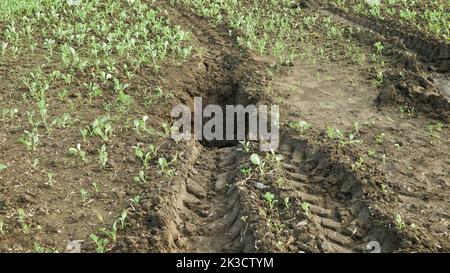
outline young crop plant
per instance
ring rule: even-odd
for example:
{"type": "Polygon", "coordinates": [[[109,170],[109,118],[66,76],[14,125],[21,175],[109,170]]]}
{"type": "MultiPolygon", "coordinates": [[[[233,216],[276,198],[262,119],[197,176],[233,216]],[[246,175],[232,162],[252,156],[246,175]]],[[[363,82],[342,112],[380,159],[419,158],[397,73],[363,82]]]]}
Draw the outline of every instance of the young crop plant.
{"type": "Polygon", "coordinates": [[[98,183],[99,182],[92,182],[91,184],[94,189],[95,194],[98,195],[100,192],[100,187],[98,183]]]}
{"type": "Polygon", "coordinates": [[[90,126],[86,128],[82,132],[83,137],[87,134],[94,137],[99,137],[104,141],[109,141],[109,137],[111,136],[112,132],[113,129],[108,117],[102,117],[94,120],[90,126]]]}
{"type": "Polygon", "coordinates": [[[310,208],[310,204],[306,202],[303,202],[300,206],[304,213],[308,216],[309,216],[310,208]]]}
{"type": "Polygon", "coordinates": [[[85,203],[89,198],[90,197],[89,192],[88,193],[85,189],[81,188],[80,191],[81,198],[83,203],[85,203]]]}
{"type": "Polygon", "coordinates": [[[360,169],[363,170],[365,169],[364,162],[363,158],[361,157],[359,157],[358,160],[357,160],[353,163],[352,163],[351,167],[353,171],[360,170],[360,169]]]}
{"type": "Polygon", "coordinates": [[[172,134],[171,133],[177,130],[178,129],[164,122],[161,126],[162,126],[163,130],[163,136],[168,137],[172,134]]]}
{"type": "Polygon", "coordinates": [[[286,209],[289,209],[290,207],[290,199],[288,196],[283,199],[283,203],[286,209]]]}
{"type": "Polygon", "coordinates": [[[146,133],[150,132],[150,131],[149,127],[148,129],[146,123],[149,117],[146,115],[141,119],[137,119],[133,121],[134,128],[132,129],[139,135],[143,134],[141,133],[146,133]]]}
{"type": "Polygon", "coordinates": [[[372,80],[372,83],[376,86],[374,87],[379,87],[383,86],[384,82],[384,73],[382,71],[378,71],[380,72],[377,72],[375,76],[372,80]]]}
{"type": "Polygon", "coordinates": [[[4,221],[0,219],[0,235],[5,235],[5,225],[4,221]]]}
{"type": "Polygon", "coordinates": [[[384,47],[381,42],[376,42],[374,45],[374,46],[376,50],[377,54],[381,55],[383,51],[384,47]]]}
{"type": "Polygon", "coordinates": [[[104,168],[105,168],[107,164],[108,160],[108,152],[106,151],[106,147],[104,143],[100,149],[98,149],[99,154],[98,157],[98,158],[103,169],[104,168]]]}
{"type": "Polygon", "coordinates": [[[271,150],[268,154],[267,152],[266,158],[267,162],[269,162],[273,164],[271,165],[278,167],[280,163],[283,159],[283,156],[280,154],[275,154],[277,153],[273,150],[271,150]]]}
{"type": "Polygon", "coordinates": [[[160,168],[161,172],[161,173],[165,174],[168,178],[170,178],[175,174],[175,170],[172,168],[171,167],[177,160],[177,155],[175,155],[175,157],[170,161],[169,161],[164,157],[160,157],[158,160],[158,164],[160,168]]]}
{"type": "Polygon", "coordinates": [[[262,177],[263,176],[265,175],[265,170],[266,162],[260,158],[261,157],[257,154],[252,154],[250,158],[250,161],[255,165],[256,165],[258,170],[262,177]]]}
{"type": "Polygon", "coordinates": [[[116,242],[117,240],[117,222],[114,222],[113,226],[112,226],[111,230],[109,230],[105,228],[101,228],[100,231],[101,232],[107,236],[113,241],[111,242],[116,242]]]}
{"type": "Polygon", "coordinates": [[[57,253],[57,251],[53,249],[49,249],[49,248],[43,246],[36,242],[34,242],[34,251],[37,253],[57,253]]]}
{"type": "MultiPolygon", "coordinates": [[[[120,229],[125,229],[126,225],[127,225],[126,220],[128,216],[128,210],[123,210],[120,217],[119,217],[115,223],[120,223],[120,229]]],[[[137,205],[139,203],[140,199],[140,196],[138,199],[138,196],[136,196],[131,200],[134,200],[134,205],[137,205]]]]}
{"type": "Polygon", "coordinates": [[[104,239],[100,238],[96,235],[94,234],[92,234],[88,237],[95,243],[96,247],[96,253],[103,253],[105,252],[107,247],[109,243],[109,241],[108,239],[104,239]]]}
{"type": "Polygon", "coordinates": [[[268,203],[270,210],[273,210],[275,206],[278,201],[277,199],[276,201],[274,194],[270,193],[271,192],[266,192],[263,197],[266,202],[268,203]]]}
{"type": "Polygon", "coordinates": [[[25,130],[23,135],[18,139],[19,143],[20,143],[26,146],[28,150],[36,150],[37,146],[38,145],[40,141],[39,139],[39,135],[36,128],[31,131],[25,130]]]}
{"type": "Polygon", "coordinates": [[[383,133],[378,134],[375,138],[375,142],[380,145],[384,143],[385,138],[385,134],[383,133]]]}
{"type": "Polygon", "coordinates": [[[29,233],[31,229],[32,224],[27,223],[26,219],[26,215],[24,210],[21,208],[20,207],[17,211],[18,217],[18,221],[21,226],[23,232],[25,233],[29,233]]]}
{"type": "Polygon", "coordinates": [[[431,141],[432,145],[436,140],[438,143],[441,138],[440,134],[443,130],[444,126],[443,123],[438,122],[435,124],[430,124],[427,126],[427,130],[429,137],[433,140],[431,141]]]}
{"type": "Polygon", "coordinates": [[[135,153],[136,157],[140,159],[140,160],[143,164],[145,168],[148,168],[150,162],[156,157],[158,152],[158,148],[153,144],[151,144],[146,148],[148,149],[144,149],[139,146],[134,147],[135,149],[135,153]]]}
{"type": "Polygon", "coordinates": [[[87,161],[86,156],[86,152],[81,149],[81,144],[77,144],[77,147],[75,148],[69,148],[68,153],[71,156],[79,157],[82,161],[86,162],[87,161]]]}
{"type": "Polygon", "coordinates": [[[14,120],[18,112],[18,109],[14,108],[10,108],[12,109],[2,109],[1,114],[3,122],[4,121],[9,120],[14,120]]]}
{"type": "Polygon", "coordinates": [[[55,174],[51,172],[48,172],[47,174],[47,178],[46,185],[50,186],[54,186],[53,185],[55,181],[54,180],[55,174]]]}
{"type": "Polygon", "coordinates": [[[246,152],[247,154],[250,151],[251,147],[251,143],[248,141],[242,140],[244,141],[239,141],[239,142],[242,146],[242,148],[238,148],[246,152]]]}
{"type": "Polygon", "coordinates": [[[91,103],[92,105],[93,99],[94,99],[101,96],[103,93],[103,91],[98,84],[90,82],[89,83],[85,83],[83,84],[89,92],[88,95],[89,103],[91,103]]]}
{"type": "Polygon", "coordinates": [[[307,130],[309,130],[311,127],[311,125],[304,121],[292,121],[288,123],[289,128],[296,130],[301,134],[305,134],[307,130]]]}
{"type": "Polygon", "coordinates": [[[407,118],[412,118],[416,116],[416,111],[414,107],[401,106],[399,109],[401,117],[401,118],[405,118],[405,113],[407,118]]]}
{"type": "Polygon", "coordinates": [[[395,224],[398,230],[400,231],[404,229],[405,227],[406,229],[406,224],[404,222],[401,215],[400,214],[396,214],[395,219],[395,224]]]}
{"type": "Polygon", "coordinates": [[[133,211],[136,210],[135,206],[139,205],[139,204],[141,200],[141,195],[137,195],[135,196],[131,199],[129,199],[130,203],[130,207],[131,207],[133,211]]]}
{"type": "Polygon", "coordinates": [[[344,139],[344,131],[337,129],[335,129],[331,127],[327,127],[327,133],[326,131],[327,136],[330,140],[337,139],[341,140],[344,139]]]}
{"type": "Polygon", "coordinates": [[[143,184],[147,182],[146,177],[144,171],[141,170],[138,174],[138,175],[133,178],[134,181],[139,184],[143,184]]]}
{"type": "Polygon", "coordinates": [[[61,116],[57,117],[55,117],[51,123],[50,127],[53,128],[65,128],[73,123],[73,121],[71,115],[67,113],[63,113],[61,116]]]}
{"type": "Polygon", "coordinates": [[[246,178],[250,177],[253,173],[252,167],[244,168],[246,167],[242,167],[241,166],[240,171],[246,178]]]}

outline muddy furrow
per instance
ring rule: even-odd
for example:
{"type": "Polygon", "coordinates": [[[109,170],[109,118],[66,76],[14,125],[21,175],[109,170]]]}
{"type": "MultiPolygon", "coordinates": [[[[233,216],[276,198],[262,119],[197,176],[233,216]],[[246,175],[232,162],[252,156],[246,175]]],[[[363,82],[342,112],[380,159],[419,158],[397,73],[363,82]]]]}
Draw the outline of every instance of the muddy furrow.
{"type": "Polygon", "coordinates": [[[379,244],[381,252],[391,252],[397,250],[399,241],[394,231],[385,226],[380,225],[372,220],[369,207],[364,202],[364,198],[361,186],[361,182],[338,163],[329,158],[325,153],[315,150],[302,142],[285,135],[280,148],[280,152],[284,158],[282,166],[287,178],[285,189],[295,193],[293,197],[309,204],[309,219],[300,223],[306,227],[306,232],[315,237],[314,242],[300,242],[297,246],[304,252],[335,252],[339,253],[366,252],[371,250],[369,244],[379,244]]]}
{"type": "Polygon", "coordinates": [[[182,243],[180,251],[193,252],[251,252],[254,244],[252,236],[246,233],[248,227],[241,219],[242,214],[241,209],[240,196],[233,184],[238,153],[232,148],[204,150],[197,161],[186,180],[186,184],[180,193],[180,199],[178,213],[183,221],[179,227],[182,243]]]}

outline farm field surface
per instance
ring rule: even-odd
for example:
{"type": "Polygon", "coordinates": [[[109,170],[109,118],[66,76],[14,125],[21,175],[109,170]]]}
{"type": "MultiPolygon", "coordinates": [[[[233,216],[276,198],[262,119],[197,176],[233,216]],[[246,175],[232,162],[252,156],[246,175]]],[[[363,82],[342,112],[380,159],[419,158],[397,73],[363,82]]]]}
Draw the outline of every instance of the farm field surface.
{"type": "Polygon", "coordinates": [[[0,6],[0,252],[97,252],[208,252],[282,253],[387,252],[450,252],[450,1],[389,0],[383,1],[329,0],[119,0],[2,0],[0,6]],[[271,151],[261,152],[260,143],[247,136],[242,140],[173,139],[173,133],[179,130],[172,112],[176,105],[185,105],[194,113],[196,96],[202,98],[202,105],[279,106],[279,146],[271,151]]]}

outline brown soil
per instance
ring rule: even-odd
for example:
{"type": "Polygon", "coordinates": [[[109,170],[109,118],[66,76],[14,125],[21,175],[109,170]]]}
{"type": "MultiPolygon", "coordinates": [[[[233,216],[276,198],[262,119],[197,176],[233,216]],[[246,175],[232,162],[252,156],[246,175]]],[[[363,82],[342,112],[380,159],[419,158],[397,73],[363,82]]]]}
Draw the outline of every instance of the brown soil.
{"type": "MultiPolygon", "coordinates": [[[[372,85],[372,67],[350,64],[345,61],[312,63],[300,60],[289,66],[283,66],[272,76],[265,75],[265,68],[275,66],[273,58],[259,56],[241,47],[225,25],[213,25],[181,7],[157,3],[167,9],[171,20],[192,33],[192,41],[199,50],[191,59],[180,65],[170,63],[163,65],[158,73],[150,69],[141,71],[132,86],[137,104],[142,107],[146,89],[161,85],[173,92],[173,97],[152,108],[135,108],[119,118],[150,116],[149,125],[156,128],[164,121],[169,121],[171,107],[181,102],[192,107],[194,95],[203,97],[203,104],[274,103],[280,105],[282,126],[281,146],[276,152],[284,156],[280,164],[266,159],[272,170],[264,175],[244,176],[241,170],[252,165],[249,159],[256,147],[247,153],[236,143],[188,141],[176,143],[168,137],[139,137],[129,128],[118,124],[108,144],[111,159],[106,169],[100,168],[95,160],[100,141],[82,143],[90,163],[83,163],[67,155],[67,148],[76,146],[81,140],[77,127],[70,127],[52,132],[42,140],[41,148],[36,151],[26,151],[23,145],[17,143],[26,123],[28,105],[12,90],[19,85],[24,70],[40,63],[41,59],[22,57],[14,63],[0,62],[0,108],[18,107],[20,113],[16,121],[2,121],[0,139],[0,162],[8,162],[8,168],[0,172],[0,219],[6,220],[5,234],[0,236],[0,252],[32,252],[35,241],[49,249],[64,252],[68,241],[83,240],[82,252],[94,252],[95,246],[88,236],[102,227],[109,227],[125,209],[128,213],[127,227],[120,231],[116,242],[106,250],[113,252],[370,252],[373,241],[379,242],[382,252],[450,252],[449,220],[450,160],[449,101],[437,82],[446,81],[447,74],[429,70],[431,62],[417,61],[408,50],[389,40],[393,61],[386,64],[386,81],[382,87],[372,85]],[[134,155],[134,145],[157,143],[161,154],[170,159],[177,155],[176,175],[169,179],[154,164],[145,173],[148,180],[144,185],[133,183],[133,178],[140,170],[140,164],[134,155]],[[328,126],[353,133],[358,142],[350,144],[326,137],[328,126]],[[17,221],[17,208],[24,208],[32,231],[25,235],[17,221]],[[313,127],[303,133],[288,127],[289,121],[307,121],[313,127]],[[55,186],[44,185],[49,171],[57,173],[55,186]],[[277,202],[269,207],[264,195],[272,192],[277,202]],[[142,197],[139,205],[129,206],[129,200],[138,194],[142,197]],[[79,188],[89,190],[90,196],[86,201],[80,198],[79,188]],[[102,192],[94,194],[91,182],[99,183],[102,192]],[[30,167],[35,157],[41,159],[37,168],[30,167]],[[443,122],[441,131],[435,131],[433,125],[443,122]],[[361,158],[364,162],[358,167],[354,164],[361,158]],[[262,92],[269,88],[275,92],[270,94],[262,92]]],[[[97,106],[113,100],[105,96],[91,105],[81,103],[70,112],[77,120],[78,128],[89,124],[103,111],[97,106]]],[[[366,38],[351,40],[369,53],[373,50],[366,38]]],[[[70,106],[56,103],[51,113],[62,113],[70,106]]],[[[332,15],[335,24],[353,24],[351,15],[348,22],[332,15]]],[[[441,66],[434,53],[426,57],[441,66]]],[[[383,35],[384,30],[374,29],[383,35]]]]}

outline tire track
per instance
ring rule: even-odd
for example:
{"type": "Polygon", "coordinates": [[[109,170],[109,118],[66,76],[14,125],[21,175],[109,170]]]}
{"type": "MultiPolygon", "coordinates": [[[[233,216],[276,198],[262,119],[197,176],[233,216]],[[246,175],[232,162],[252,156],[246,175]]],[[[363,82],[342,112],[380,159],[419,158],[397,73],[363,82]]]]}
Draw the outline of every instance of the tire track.
{"type": "Polygon", "coordinates": [[[308,227],[307,231],[314,235],[316,239],[312,244],[301,243],[296,245],[304,252],[336,252],[341,253],[368,252],[368,242],[375,241],[380,243],[382,252],[392,252],[398,248],[398,240],[394,231],[387,227],[378,225],[372,221],[369,207],[365,205],[361,198],[362,192],[360,184],[352,174],[348,173],[324,154],[311,148],[306,144],[295,140],[285,135],[280,147],[279,152],[285,157],[281,166],[283,171],[287,176],[285,189],[295,193],[290,194],[293,198],[309,204],[309,216],[307,222],[308,227]]]}
{"type": "Polygon", "coordinates": [[[184,244],[183,251],[190,252],[251,252],[254,244],[252,236],[247,233],[248,226],[241,220],[242,212],[242,206],[240,202],[240,196],[236,187],[233,186],[235,173],[236,173],[238,152],[233,148],[224,148],[220,149],[204,149],[186,180],[186,185],[181,195],[183,205],[179,209],[179,213],[183,222],[179,228],[184,244]]]}

